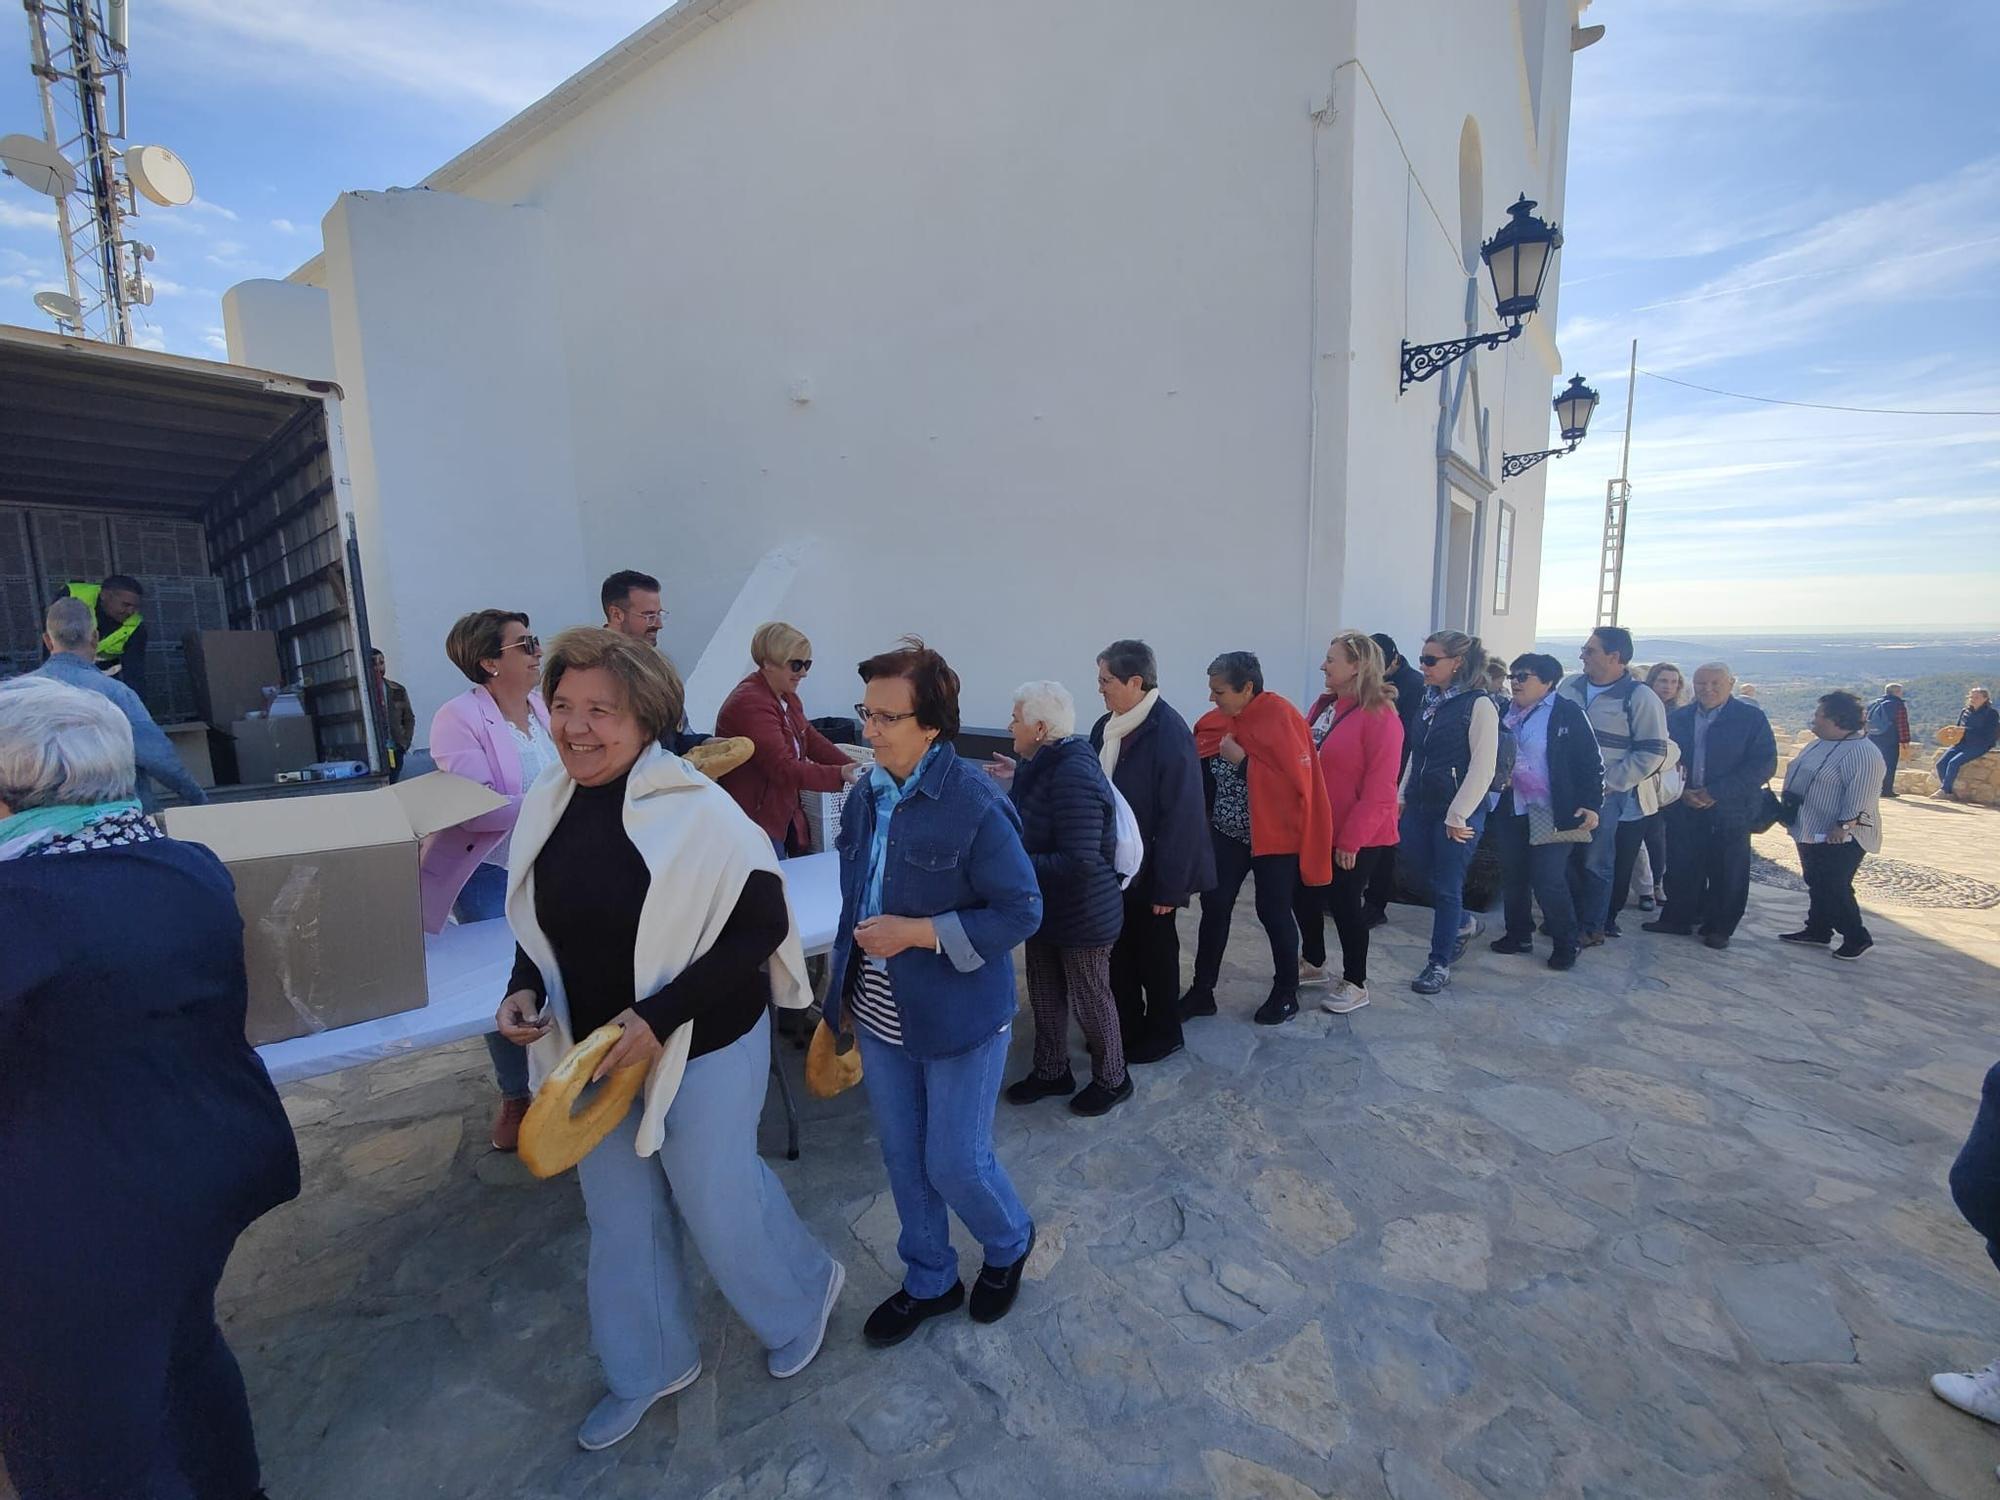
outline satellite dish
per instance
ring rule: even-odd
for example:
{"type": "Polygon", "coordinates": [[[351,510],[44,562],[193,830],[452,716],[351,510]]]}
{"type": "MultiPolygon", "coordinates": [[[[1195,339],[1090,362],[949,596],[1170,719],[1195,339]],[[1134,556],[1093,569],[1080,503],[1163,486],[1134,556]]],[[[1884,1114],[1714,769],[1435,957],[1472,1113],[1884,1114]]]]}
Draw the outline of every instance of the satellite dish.
{"type": "Polygon", "coordinates": [[[155,145],[143,145],[128,149],[124,155],[125,169],[135,187],[151,202],[164,207],[184,206],[193,199],[195,190],[191,174],[180,158],[168,148],[155,145]]]}
{"type": "Polygon", "coordinates": [[[0,167],[34,191],[59,199],[73,192],[76,186],[75,168],[59,151],[43,139],[23,134],[11,134],[0,138],[0,167]]]}
{"type": "Polygon", "coordinates": [[[76,299],[63,292],[55,290],[43,290],[34,294],[33,303],[45,314],[61,322],[72,324],[81,324],[81,308],[76,299]]]}

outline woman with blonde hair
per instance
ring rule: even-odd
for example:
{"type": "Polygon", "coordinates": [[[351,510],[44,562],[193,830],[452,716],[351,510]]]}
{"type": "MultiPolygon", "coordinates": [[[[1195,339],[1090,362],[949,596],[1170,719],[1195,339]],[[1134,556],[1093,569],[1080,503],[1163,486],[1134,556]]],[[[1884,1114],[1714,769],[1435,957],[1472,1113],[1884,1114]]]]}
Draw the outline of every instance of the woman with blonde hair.
{"type": "Polygon", "coordinates": [[[798,691],[813,664],[811,643],[803,633],[787,623],[773,621],[761,625],[750,639],[754,669],[734,688],[718,712],[717,736],[750,738],[756,748],[750,760],[731,773],[721,784],[772,842],[780,858],[805,851],[807,838],[801,792],[838,792],[853,784],[864,771],[808,722],[798,691]]]}
{"type": "Polygon", "coordinates": [[[1397,844],[1396,783],[1404,743],[1395,689],[1386,683],[1381,649],[1367,633],[1347,629],[1332,639],[1323,662],[1324,691],[1306,714],[1331,807],[1333,846],[1332,884],[1323,888],[1301,886],[1295,903],[1302,939],[1301,985],[1325,985],[1329,982],[1323,916],[1332,914],[1342,951],[1343,979],[1337,990],[1322,999],[1323,1010],[1342,1015],[1367,1004],[1368,925],[1364,898],[1378,863],[1397,844]]]}
{"type": "MultiPolygon", "coordinates": [[[[1651,912],[1664,904],[1665,842],[1664,817],[1656,817],[1644,825],[1630,856],[1631,872],[1619,881],[1614,870],[1614,904],[1622,910],[1626,893],[1636,890],[1638,909],[1651,912]]],[[[1643,682],[1659,696],[1669,714],[1693,700],[1685,675],[1674,663],[1662,661],[1646,669],[1643,682]]],[[[1654,775],[1657,786],[1657,806],[1661,811],[1679,798],[1682,785],[1678,748],[1669,736],[1666,760],[1654,775]]]]}
{"type": "Polygon", "coordinates": [[[1410,986],[1418,994],[1436,995],[1451,983],[1451,966],[1482,929],[1477,918],[1463,919],[1463,883],[1485,823],[1498,758],[1500,715],[1485,685],[1486,651],[1477,637],[1446,629],[1427,636],[1418,663],[1426,685],[1424,704],[1413,729],[1409,762],[1402,781],[1399,856],[1414,886],[1428,887],[1434,913],[1428,961],[1410,986]]]}

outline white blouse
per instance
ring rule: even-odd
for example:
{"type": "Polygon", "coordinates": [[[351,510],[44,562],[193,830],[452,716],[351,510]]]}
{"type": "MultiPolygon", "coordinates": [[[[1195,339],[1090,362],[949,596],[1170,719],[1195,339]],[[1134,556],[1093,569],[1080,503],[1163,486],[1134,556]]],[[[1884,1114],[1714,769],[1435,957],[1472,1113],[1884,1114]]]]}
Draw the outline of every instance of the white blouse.
{"type": "MultiPolygon", "coordinates": [[[[520,762],[521,786],[524,793],[551,767],[559,763],[559,755],[552,740],[538,718],[530,711],[529,728],[525,731],[509,721],[508,728],[514,740],[520,762]]],[[[486,856],[484,863],[497,865],[504,869],[507,865],[512,833],[511,828],[486,856]]]]}

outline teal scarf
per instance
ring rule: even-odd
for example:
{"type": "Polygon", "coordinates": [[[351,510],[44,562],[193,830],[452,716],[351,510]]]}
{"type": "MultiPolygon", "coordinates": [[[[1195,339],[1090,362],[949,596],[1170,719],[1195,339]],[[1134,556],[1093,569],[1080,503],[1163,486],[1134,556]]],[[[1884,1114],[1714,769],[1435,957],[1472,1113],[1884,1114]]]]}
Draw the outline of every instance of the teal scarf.
{"type": "Polygon", "coordinates": [[[137,799],[123,799],[104,803],[54,805],[28,809],[0,819],[0,859],[14,858],[29,848],[53,838],[72,835],[109,816],[142,811],[137,799]]]}

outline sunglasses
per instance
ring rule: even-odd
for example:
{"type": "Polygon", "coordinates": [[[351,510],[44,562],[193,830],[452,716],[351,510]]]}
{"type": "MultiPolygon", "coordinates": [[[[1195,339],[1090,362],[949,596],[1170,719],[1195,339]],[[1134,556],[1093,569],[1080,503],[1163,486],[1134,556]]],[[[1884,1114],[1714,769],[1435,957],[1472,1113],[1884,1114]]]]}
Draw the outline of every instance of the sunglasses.
{"type": "Polygon", "coordinates": [[[1454,660],[1458,658],[1423,654],[1417,659],[1422,667],[1429,668],[1449,660],[1454,660]]]}
{"type": "Polygon", "coordinates": [[[788,659],[785,664],[792,673],[803,675],[811,670],[813,663],[812,659],[788,659]]]}
{"type": "Polygon", "coordinates": [[[863,725],[874,724],[887,728],[916,717],[915,711],[902,712],[874,711],[861,704],[854,704],[853,711],[863,725]]]}
{"type": "Polygon", "coordinates": [[[1509,680],[1516,684],[1522,684],[1534,679],[1535,674],[1523,671],[1509,673],[1509,680]]]}
{"type": "Polygon", "coordinates": [[[501,648],[502,652],[518,647],[524,649],[528,655],[541,655],[543,648],[539,636],[531,634],[523,637],[519,640],[506,644],[501,648]]]}

